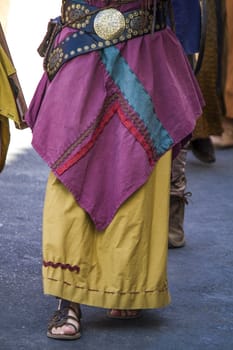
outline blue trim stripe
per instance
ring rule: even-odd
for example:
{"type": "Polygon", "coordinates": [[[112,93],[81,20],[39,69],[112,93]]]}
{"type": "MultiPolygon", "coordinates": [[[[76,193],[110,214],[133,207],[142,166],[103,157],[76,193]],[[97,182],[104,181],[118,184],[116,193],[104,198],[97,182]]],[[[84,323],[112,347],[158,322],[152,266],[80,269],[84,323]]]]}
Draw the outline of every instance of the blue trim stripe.
{"type": "Polygon", "coordinates": [[[112,46],[100,51],[102,61],[105,65],[106,69],[114,81],[121,91],[124,97],[143,122],[150,134],[150,136],[157,153],[160,155],[170,148],[173,143],[172,139],[157,117],[150,95],[146,91],[123,57],[121,56],[120,52],[116,47],[112,46]]]}

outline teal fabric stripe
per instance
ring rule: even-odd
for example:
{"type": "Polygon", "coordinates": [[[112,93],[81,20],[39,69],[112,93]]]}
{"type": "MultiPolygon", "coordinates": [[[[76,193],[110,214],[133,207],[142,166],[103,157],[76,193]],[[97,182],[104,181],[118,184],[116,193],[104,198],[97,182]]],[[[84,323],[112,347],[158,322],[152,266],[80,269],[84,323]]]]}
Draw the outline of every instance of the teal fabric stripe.
{"type": "Polygon", "coordinates": [[[125,60],[121,55],[119,50],[113,46],[100,51],[102,61],[115,83],[119,88],[131,107],[134,109],[149,131],[153,144],[156,149],[156,151],[159,155],[164,153],[172,144],[174,142],[157,117],[154,108],[151,98],[142,85],[125,60]]]}

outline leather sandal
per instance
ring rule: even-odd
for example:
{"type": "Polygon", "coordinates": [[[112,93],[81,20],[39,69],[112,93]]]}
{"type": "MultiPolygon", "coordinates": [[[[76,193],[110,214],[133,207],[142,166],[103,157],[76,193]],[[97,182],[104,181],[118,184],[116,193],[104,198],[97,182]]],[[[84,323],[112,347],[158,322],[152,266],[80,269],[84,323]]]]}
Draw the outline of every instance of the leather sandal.
{"type": "Polygon", "coordinates": [[[141,317],[142,315],[142,311],[138,309],[136,310],[126,310],[110,309],[112,310],[108,310],[107,315],[108,318],[115,319],[122,319],[120,320],[127,319],[136,319],[141,317]],[[119,313],[117,314],[113,315],[113,311],[117,311],[119,313]],[[131,312],[136,312],[132,314],[131,313],[131,312]]]}
{"type": "Polygon", "coordinates": [[[50,338],[64,340],[72,340],[79,339],[81,336],[81,331],[80,333],[81,325],[80,321],[81,319],[81,310],[79,304],[73,303],[69,301],[61,299],[59,301],[59,305],[58,309],[53,315],[48,324],[47,332],[47,336],[50,338]],[[76,332],[72,334],[57,334],[52,332],[53,328],[63,327],[61,326],[72,326],[76,332]],[[70,310],[72,310],[75,316],[71,315],[68,314],[70,310]],[[75,324],[76,322],[78,325],[77,327],[75,324]],[[74,323],[72,322],[70,321],[74,321],[74,323]]]}

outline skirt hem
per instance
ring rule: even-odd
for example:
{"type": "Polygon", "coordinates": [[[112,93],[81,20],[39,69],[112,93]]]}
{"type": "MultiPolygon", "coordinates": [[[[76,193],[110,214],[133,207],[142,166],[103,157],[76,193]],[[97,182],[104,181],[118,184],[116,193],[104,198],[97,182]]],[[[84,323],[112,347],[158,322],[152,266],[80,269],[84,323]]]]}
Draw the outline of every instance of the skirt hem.
{"type": "Polygon", "coordinates": [[[157,289],[151,292],[146,292],[144,291],[136,293],[127,293],[118,294],[108,293],[92,290],[92,291],[84,289],[77,289],[76,287],[66,284],[62,281],[57,281],[45,278],[44,281],[44,294],[49,295],[68,300],[81,304],[96,307],[107,308],[130,309],[147,309],[162,308],[168,305],[171,301],[170,295],[168,289],[166,288],[162,290],[157,289]]]}

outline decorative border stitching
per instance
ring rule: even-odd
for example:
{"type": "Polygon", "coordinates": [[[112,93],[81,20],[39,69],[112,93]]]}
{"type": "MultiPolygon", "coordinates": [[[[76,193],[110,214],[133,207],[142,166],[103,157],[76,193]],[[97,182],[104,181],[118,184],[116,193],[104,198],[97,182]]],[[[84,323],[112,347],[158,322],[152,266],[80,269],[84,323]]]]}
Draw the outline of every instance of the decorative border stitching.
{"type": "Polygon", "coordinates": [[[126,294],[133,295],[139,294],[146,293],[144,294],[155,293],[162,293],[168,291],[168,284],[166,279],[161,287],[156,288],[153,290],[136,291],[124,292],[103,291],[96,289],[92,289],[79,286],[73,286],[71,283],[64,281],[57,280],[53,278],[47,277],[46,279],[50,280],[50,281],[62,283],[65,285],[72,287],[73,287],[76,289],[80,289],[85,290],[88,292],[94,292],[106,294],[119,295],[128,295],[126,294]]]}
{"type": "Polygon", "coordinates": [[[148,157],[149,162],[151,166],[154,165],[155,161],[155,156],[152,148],[150,144],[148,144],[148,143],[144,136],[138,129],[131,120],[126,117],[124,113],[120,108],[118,111],[118,112],[120,119],[122,123],[137,140],[142,146],[146,152],[148,157]]]}
{"type": "Polygon", "coordinates": [[[104,116],[101,121],[99,125],[95,130],[92,137],[87,143],[87,144],[82,147],[80,151],[79,151],[62,165],[56,169],[57,175],[61,175],[68,169],[86,155],[86,154],[94,145],[96,141],[100,135],[103,131],[105,127],[118,109],[119,108],[119,104],[117,101],[113,103],[111,107],[104,116]]]}
{"type": "Polygon", "coordinates": [[[63,270],[68,270],[72,272],[76,272],[79,273],[80,271],[80,267],[76,265],[73,266],[69,264],[59,263],[60,262],[56,263],[55,263],[51,261],[43,261],[43,266],[46,267],[51,267],[56,269],[57,268],[61,268],[63,270]]]}
{"type": "Polygon", "coordinates": [[[101,121],[103,117],[104,113],[109,107],[113,102],[114,104],[117,99],[117,94],[113,94],[115,95],[112,95],[104,106],[103,109],[103,111],[77,139],[73,142],[59,158],[53,163],[52,168],[55,169],[61,164],[62,164],[68,156],[72,153],[74,149],[78,146],[93,132],[101,121]]]}
{"type": "MultiPolygon", "coordinates": [[[[150,164],[153,165],[158,157],[158,155],[155,148],[149,131],[144,123],[140,118],[136,112],[132,110],[126,101],[121,96],[120,101],[121,107],[124,113],[125,119],[129,120],[135,127],[138,134],[141,134],[140,139],[142,138],[143,142],[141,144],[144,149],[148,152],[150,164]]],[[[127,129],[130,131],[131,133],[131,129],[127,129]]]]}
{"type": "MultiPolygon", "coordinates": [[[[102,132],[113,116],[115,112],[118,112],[119,117],[122,123],[137,140],[143,147],[147,154],[150,165],[153,166],[155,162],[156,156],[149,138],[148,132],[144,125],[139,124],[135,115],[134,120],[137,123],[133,123],[131,119],[127,118],[124,112],[125,108],[122,109],[122,107],[118,100],[113,102],[113,103],[101,120],[98,127],[94,131],[93,135],[89,141],[73,156],[69,159],[63,164],[57,167],[56,171],[58,175],[61,175],[83,157],[87,154],[87,153],[94,145],[96,141],[102,132]],[[140,125],[140,128],[136,127],[140,125]]],[[[76,145],[77,147],[78,142],[76,142],[69,150],[69,154],[76,145]]],[[[84,138],[82,135],[79,141],[80,144],[84,138]]],[[[90,132],[90,128],[86,133],[85,138],[90,132]]],[[[63,158],[68,155],[64,154],[63,158]]],[[[132,118],[132,111],[131,113],[130,113],[132,118]]],[[[93,125],[91,129],[94,129],[93,125]]],[[[95,127],[97,124],[95,122],[95,127]]]]}

